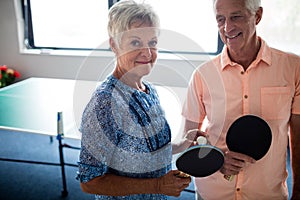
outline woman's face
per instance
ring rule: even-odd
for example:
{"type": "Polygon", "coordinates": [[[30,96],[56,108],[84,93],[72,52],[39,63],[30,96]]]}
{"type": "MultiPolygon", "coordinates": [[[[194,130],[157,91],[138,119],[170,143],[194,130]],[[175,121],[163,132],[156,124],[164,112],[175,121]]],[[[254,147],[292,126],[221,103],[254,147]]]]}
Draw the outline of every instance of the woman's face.
{"type": "Polygon", "coordinates": [[[143,24],[136,22],[138,23],[133,23],[129,31],[124,32],[121,37],[120,44],[116,45],[111,39],[111,46],[113,50],[117,57],[117,65],[118,71],[122,73],[122,75],[129,72],[140,77],[141,77],[150,73],[157,58],[158,29],[154,27],[149,26],[149,24],[143,24]]]}

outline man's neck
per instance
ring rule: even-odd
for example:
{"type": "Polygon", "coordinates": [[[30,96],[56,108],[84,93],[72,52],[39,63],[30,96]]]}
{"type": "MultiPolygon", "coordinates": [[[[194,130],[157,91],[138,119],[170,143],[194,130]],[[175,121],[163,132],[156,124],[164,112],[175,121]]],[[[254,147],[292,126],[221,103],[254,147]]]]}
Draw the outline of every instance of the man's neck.
{"type": "Polygon", "coordinates": [[[250,47],[249,45],[247,48],[237,52],[231,51],[228,52],[228,54],[231,60],[241,65],[244,68],[245,72],[254,60],[255,60],[260,49],[261,43],[261,41],[257,38],[256,42],[255,40],[255,45],[250,47]]]}

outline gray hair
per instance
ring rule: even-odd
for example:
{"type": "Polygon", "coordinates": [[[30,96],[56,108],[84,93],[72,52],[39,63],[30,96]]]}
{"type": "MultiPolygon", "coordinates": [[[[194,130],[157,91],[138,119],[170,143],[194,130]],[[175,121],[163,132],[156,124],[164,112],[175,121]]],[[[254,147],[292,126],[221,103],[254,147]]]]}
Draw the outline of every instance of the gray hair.
{"type": "MultiPolygon", "coordinates": [[[[124,0],[119,2],[118,2],[111,7],[109,13],[108,18],[109,16],[108,25],[108,33],[110,38],[114,38],[116,37],[120,40],[122,33],[129,30],[132,24],[137,22],[141,22],[141,25],[147,23],[154,27],[159,27],[160,24],[158,15],[154,12],[153,8],[149,5],[144,3],[138,3],[132,0],[124,0]]],[[[117,41],[118,44],[120,41],[117,41]]]]}
{"type": "Polygon", "coordinates": [[[256,12],[259,8],[261,5],[261,0],[245,0],[245,5],[248,10],[253,14],[256,13],[256,12]]]}
{"type": "MultiPolygon", "coordinates": [[[[254,13],[252,14],[256,13],[256,12],[259,8],[260,6],[261,8],[261,0],[244,0],[245,4],[245,6],[249,12],[254,13]]],[[[213,3],[215,9],[215,4],[216,0],[213,0],[213,3]]]]}

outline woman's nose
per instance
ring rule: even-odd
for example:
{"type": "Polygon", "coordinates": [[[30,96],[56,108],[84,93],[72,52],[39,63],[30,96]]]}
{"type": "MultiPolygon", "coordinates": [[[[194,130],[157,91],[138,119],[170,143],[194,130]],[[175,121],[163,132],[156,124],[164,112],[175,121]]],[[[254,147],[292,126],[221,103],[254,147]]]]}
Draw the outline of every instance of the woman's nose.
{"type": "Polygon", "coordinates": [[[150,58],[152,54],[151,49],[150,47],[143,47],[141,50],[141,54],[146,57],[149,58],[150,58]]]}

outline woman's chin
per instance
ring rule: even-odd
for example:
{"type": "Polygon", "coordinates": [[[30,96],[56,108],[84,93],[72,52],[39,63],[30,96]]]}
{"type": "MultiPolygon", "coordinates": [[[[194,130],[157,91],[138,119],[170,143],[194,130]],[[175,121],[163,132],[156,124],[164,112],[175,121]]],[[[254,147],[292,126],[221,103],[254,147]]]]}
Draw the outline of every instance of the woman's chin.
{"type": "Polygon", "coordinates": [[[150,74],[153,68],[153,63],[149,63],[147,64],[141,64],[137,66],[132,70],[135,74],[139,74],[140,76],[144,76],[150,74]]]}

